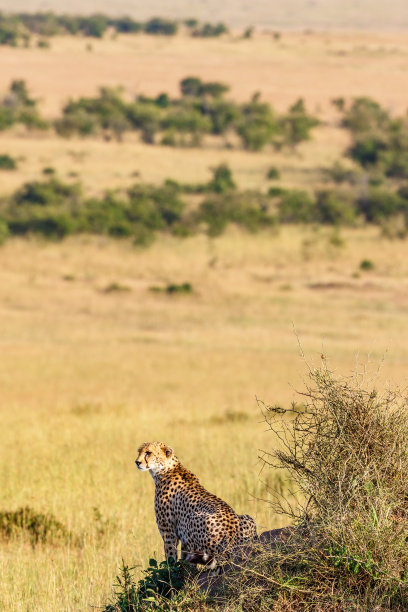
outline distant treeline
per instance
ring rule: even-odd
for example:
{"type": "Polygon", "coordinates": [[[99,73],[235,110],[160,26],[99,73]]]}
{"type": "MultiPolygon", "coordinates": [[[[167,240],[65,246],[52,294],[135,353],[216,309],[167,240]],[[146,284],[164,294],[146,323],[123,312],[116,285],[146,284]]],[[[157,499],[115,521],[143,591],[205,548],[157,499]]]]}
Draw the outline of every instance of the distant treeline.
{"type": "MultiPolygon", "coordinates": [[[[144,33],[150,35],[174,36],[181,26],[193,37],[217,37],[228,32],[227,26],[223,23],[202,23],[195,19],[187,19],[183,21],[179,21],[158,17],[154,17],[146,21],[138,21],[129,16],[119,17],[112,17],[102,14],[94,14],[89,16],[67,15],[68,14],[58,15],[52,12],[39,12],[35,13],[0,13],[0,44],[15,46],[21,45],[25,46],[29,44],[30,35],[36,35],[42,37],[49,37],[57,35],[79,35],[100,38],[110,29],[117,33],[130,34],[144,33]]],[[[249,28],[244,36],[248,37],[251,30],[249,28]]]]}
{"type": "MultiPolygon", "coordinates": [[[[48,178],[26,183],[13,194],[0,202],[0,241],[4,241],[9,235],[25,235],[36,234],[53,239],[59,239],[74,233],[98,234],[121,238],[132,238],[136,245],[148,246],[159,232],[166,232],[183,238],[204,232],[214,237],[219,235],[232,223],[252,232],[277,227],[281,224],[321,224],[335,227],[359,225],[370,223],[382,226],[384,233],[390,237],[406,237],[408,225],[408,187],[404,183],[396,190],[390,186],[379,186],[374,182],[361,189],[361,185],[349,179],[348,185],[338,188],[333,177],[329,177],[331,185],[312,194],[305,191],[281,188],[274,183],[266,193],[252,190],[242,191],[237,188],[232,172],[226,163],[212,169],[212,178],[204,184],[184,184],[168,179],[162,185],[136,184],[125,190],[107,191],[100,197],[87,198],[80,183],[65,183],[56,177],[52,168],[45,169],[48,178]]],[[[276,168],[271,168],[267,174],[275,182],[279,174],[276,168]]]]}
{"type": "Polygon", "coordinates": [[[276,148],[288,147],[293,148],[310,137],[311,129],[320,122],[307,112],[303,100],[299,99],[285,114],[278,115],[269,104],[260,100],[259,94],[255,94],[249,102],[240,104],[224,97],[229,88],[226,84],[218,82],[204,82],[196,77],[187,77],[180,82],[181,94],[180,98],[171,98],[166,92],[154,97],[139,95],[134,101],[125,101],[121,88],[101,88],[98,97],[83,97],[68,102],[63,109],[62,117],[50,123],[41,118],[37,103],[29,94],[26,83],[22,80],[13,81],[8,92],[0,102],[0,130],[7,129],[17,122],[31,128],[43,129],[54,128],[59,135],[66,137],[75,135],[86,136],[97,135],[121,140],[125,132],[137,131],[145,143],[172,146],[200,146],[205,135],[224,137],[226,146],[231,147],[241,143],[247,150],[258,151],[270,143],[276,148]],[[228,141],[228,136],[235,136],[232,142],[228,141]]]}
{"type": "MultiPolygon", "coordinates": [[[[310,192],[283,188],[277,182],[280,177],[278,168],[270,168],[266,178],[273,182],[267,192],[239,190],[229,167],[225,163],[212,169],[213,178],[205,184],[187,184],[168,179],[161,185],[137,184],[126,190],[108,191],[99,198],[88,198],[80,184],[64,183],[55,176],[53,168],[46,168],[47,179],[27,183],[0,203],[0,241],[9,235],[39,234],[52,238],[61,238],[69,234],[81,232],[133,238],[136,244],[149,244],[159,231],[185,237],[203,231],[212,236],[220,235],[231,222],[252,232],[286,223],[323,224],[336,227],[361,225],[367,223],[379,225],[386,236],[404,238],[408,232],[408,117],[394,118],[374,100],[362,97],[348,103],[339,98],[333,101],[340,113],[341,125],[351,133],[351,144],[345,153],[349,160],[348,164],[339,161],[323,172],[327,187],[310,192]]],[[[62,117],[54,123],[58,133],[65,135],[103,133],[120,138],[125,130],[139,130],[144,141],[161,143],[171,145],[197,145],[204,134],[223,135],[233,132],[247,149],[256,150],[269,143],[278,148],[287,145],[292,147],[308,137],[316,119],[308,115],[301,100],[294,104],[285,115],[277,116],[269,105],[260,101],[257,94],[246,104],[237,104],[223,97],[229,87],[217,82],[207,83],[190,76],[181,82],[181,97],[173,101],[165,93],[151,99],[140,95],[134,102],[125,102],[119,90],[103,89],[97,98],[81,98],[66,105],[62,117]]],[[[0,130],[17,123],[39,129],[51,127],[40,116],[36,101],[30,96],[24,81],[14,81],[0,104],[0,130]]],[[[0,170],[12,172],[17,162],[3,151],[0,157],[0,170]]]]}

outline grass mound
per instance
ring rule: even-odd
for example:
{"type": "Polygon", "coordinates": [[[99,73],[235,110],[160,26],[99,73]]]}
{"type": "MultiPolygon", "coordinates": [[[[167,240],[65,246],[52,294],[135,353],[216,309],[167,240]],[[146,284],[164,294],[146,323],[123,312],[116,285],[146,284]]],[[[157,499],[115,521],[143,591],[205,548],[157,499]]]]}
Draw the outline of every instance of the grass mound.
{"type": "Polygon", "coordinates": [[[406,610],[408,606],[408,427],[407,398],[393,391],[380,396],[375,390],[366,390],[358,380],[335,379],[325,365],[322,369],[310,371],[310,382],[304,395],[305,404],[299,412],[294,406],[292,419],[286,419],[289,411],[276,407],[265,407],[265,418],[270,428],[281,439],[281,450],[265,454],[264,459],[267,465],[286,469],[297,486],[296,499],[303,499],[294,506],[283,500],[274,502],[277,509],[295,520],[295,526],[287,540],[265,547],[227,581],[225,609],[239,606],[246,610],[382,610],[406,610]]]}

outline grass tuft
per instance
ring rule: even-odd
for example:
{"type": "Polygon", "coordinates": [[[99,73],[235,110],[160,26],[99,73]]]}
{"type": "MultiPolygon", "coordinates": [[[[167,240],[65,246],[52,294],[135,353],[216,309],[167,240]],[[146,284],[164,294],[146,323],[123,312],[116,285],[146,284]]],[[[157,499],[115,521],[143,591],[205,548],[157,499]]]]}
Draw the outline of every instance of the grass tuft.
{"type": "Polygon", "coordinates": [[[20,536],[28,537],[30,543],[33,547],[38,544],[58,544],[56,543],[67,544],[72,540],[72,535],[68,529],[50,513],[46,514],[38,513],[28,506],[24,506],[14,511],[0,511],[0,538],[7,540],[20,536]]]}
{"type": "Polygon", "coordinates": [[[187,282],[181,283],[170,283],[164,287],[158,286],[151,286],[148,291],[159,293],[165,293],[169,295],[186,294],[193,294],[193,287],[191,283],[187,282]]]}

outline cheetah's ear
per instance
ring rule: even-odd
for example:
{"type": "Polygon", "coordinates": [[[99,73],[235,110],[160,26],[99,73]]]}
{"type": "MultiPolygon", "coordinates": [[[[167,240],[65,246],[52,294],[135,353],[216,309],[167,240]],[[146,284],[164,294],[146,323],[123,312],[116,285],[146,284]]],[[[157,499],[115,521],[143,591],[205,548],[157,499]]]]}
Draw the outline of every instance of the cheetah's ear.
{"type": "Polygon", "coordinates": [[[173,455],[173,449],[167,446],[166,445],[165,451],[166,457],[169,458],[173,455]]]}

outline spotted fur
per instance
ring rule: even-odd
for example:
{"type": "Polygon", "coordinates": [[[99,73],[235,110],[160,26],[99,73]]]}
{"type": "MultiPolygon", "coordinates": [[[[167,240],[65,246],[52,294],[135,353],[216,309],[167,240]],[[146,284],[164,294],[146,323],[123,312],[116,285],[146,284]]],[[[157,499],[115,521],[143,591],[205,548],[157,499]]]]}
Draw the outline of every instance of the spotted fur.
{"type": "Polygon", "coordinates": [[[163,540],[166,559],[172,558],[177,561],[177,546],[181,540],[181,557],[197,563],[207,563],[214,567],[219,554],[256,536],[256,528],[254,520],[248,515],[238,516],[227,503],[205,489],[194,474],[184,468],[170,447],[160,442],[143,443],[138,451],[137,468],[143,471],[150,471],[155,484],[155,507],[156,521],[163,540]]]}

